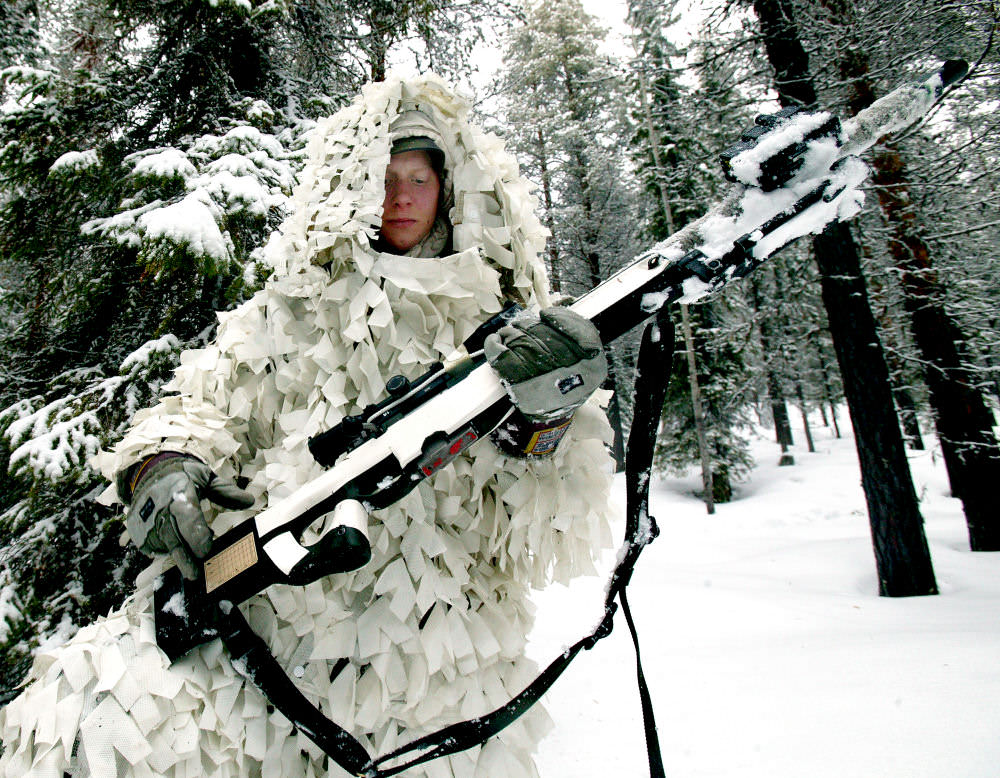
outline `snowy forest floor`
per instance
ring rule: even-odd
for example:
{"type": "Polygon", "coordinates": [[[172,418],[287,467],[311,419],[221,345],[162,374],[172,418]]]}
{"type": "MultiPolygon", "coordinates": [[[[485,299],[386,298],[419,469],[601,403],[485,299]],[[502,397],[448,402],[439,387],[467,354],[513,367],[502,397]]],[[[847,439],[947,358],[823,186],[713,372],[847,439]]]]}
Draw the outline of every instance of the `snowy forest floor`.
{"type": "MultiPolygon", "coordinates": [[[[752,443],[757,466],[734,500],[709,517],[695,494],[701,476],[655,479],[652,488],[652,511],[663,532],[641,559],[628,594],[639,632],[668,778],[943,778],[996,778],[1000,765],[1000,554],[971,553],[959,501],[950,497],[939,451],[908,452],[941,595],[894,599],[880,597],[853,438],[835,439],[828,428],[817,428],[815,454],[797,445],[795,467],[777,467],[778,446],[762,437],[752,443]]],[[[619,613],[613,634],[577,659],[544,700],[555,725],[540,747],[539,768],[543,778],[598,778],[648,775],[632,648],[627,626],[619,613]]],[[[540,663],[548,661],[598,622],[605,579],[585,578],[568,587],[555,585],[537,595],[538,620],[529,651],[540,663]]]]}

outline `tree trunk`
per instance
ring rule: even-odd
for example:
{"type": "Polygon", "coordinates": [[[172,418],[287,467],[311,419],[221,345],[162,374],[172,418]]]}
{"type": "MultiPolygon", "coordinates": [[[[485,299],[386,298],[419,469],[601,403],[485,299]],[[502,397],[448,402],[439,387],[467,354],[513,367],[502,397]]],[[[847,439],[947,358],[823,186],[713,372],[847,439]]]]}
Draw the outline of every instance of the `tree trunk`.
{"type": "Polygon", "coordinates": [[[789,466],[795,464],[794,456],[788,450],[794,443],[789,416],[779,377],[771,366],[771,357],[774,353],[774,345],[769,326],[763,316],[761,299],[757,280],[753,279],[750,284],[751,301],[756,312],[761,318],[757,329],[764,357],[766,376],[766,383],[775,431],[776,441],[781,448],[781,457],[778,466],[789,466]]]}
{"type": "Polygon", "coordinates": [[[920,427],[917,407],[912,395],[905,387],[896,386],[893,391],[904,435],[910,447],[914,450],[925,450],[924,444],[920,427]]]}
{"type": "Polygon", "coordinates": [[[782,453],[779,462],[779,466],[790,466],[795,464],[794,455],[790,453],[789,449],[794,443],[787,406],[777,377],[773,370],[767,369],[767,383],[776,437],[776,441],[779,445],[782,453]]]}
{"type": "MultiPolygon", "coordinates": [[[[880,595],[897,596],[937,594],[937,588],[917,500],[890,391],[888,371],[880,345],[861,270],[857,249],[848,227],[836,222],[813,239],[814,251],[820,272],[822,292],[854,429],[877,566],[880,595]]],[[[760,22],[769,59],[775,69],[780,102],[785,106],[794,104],[811,105],[817,102],[806,55],[796,30],[789,0],[754,0],[754,8],[760,22]]]]}
{"type": "Polygon", "coordinates": [[[558,250],[556,244],[555,226],[554,224],[552,191],[545,139],[541,126],[537,131],[540,167],[542,183],[544,221],[550,235],[547,245],[550,275],[550,285],[553,292],[561,293],[562,289],[558,250]]]}
{"type": "Polygon", "coordinates": [[[758,18],[769,62],[775,72],[775,84],[782,107],[794,106],[812,106],[818,101],[809,68],[808,56],[799,38],[793,15],[791,2],[787,0],[754,0],[753,7],[758,18]]]}
{"type": "MultiPolygon", "coordinates": [[[[709,514],[715,513],[716,491],[715,482],[705,426],[705,422],[698,379],[693,337],[687,305],[681,305],[682,327],[689,372],[689,387],[702,471],[702,479],[706,509],[709,514]]],[[[658,131],[652,117],[644,71],[640,68],[638,72],[640,105],[643,111],[661,206],[669,235],[673,234],[675,230],[671,204],[664,185],[665,169],[660,152],[661,142],[658,131]]],[[[725,479],[725,484],[731,497],[728,475],[725,479]]]]}
{"type": "Polygon", "coordinates": [[[828,422],[825,410],[822,401],[819,405],[822,412],[824,425],[832,424],[836,439],[841,438],[836,409],[833,385],[824,355],[818,343],[815,332],[809,332],[809,343],[816,354],[822,379],[823,393],[823,398],[830,408],[830,418],[828,422]]]}
{"type": "MultiPolygon", "coordinates": [[[[1000,481],[1000,448],[993,430],[993,416],[969,372],[962,346],[965,337],[944,307],[944,290],[933,264],[929,248],[919,234],[917,214],[910,195],[909,178],[902,155],[892,144],[886,144],[872,159],[873,177],[880,204],[891,233],[888,247],[896,267],[900,270],[905,306],[910,318],[914,338],[925,366],[925,379],[928,386],[939,438],[953,494],[962,500],[972,551],[1000,551],[1000,517],[992,487],[1000,481]]],[[[840,73],[851,82],[850,108],[856,114],[875,100],[867,55],[850,49],[841,56],[840,73]]],[[[844,14],[837,14],[838,21],[845,23],[844,14]]]]}
{"type": "Polygon", "coordinates": [[[652,119],[651,109],[647,95],[647,89],[644,71],[640,67],[638,71],[639,81],[639,94],[641,106],[647,131],[661,205],[669,237],[675,230],[671,205],[664,184],[665,171],[660,153],[661,143],[659,133],[652,119]]]}
{"type": "Polygon", "coordinates": [[[704,497],[707,512],[713,515],[715,511],[715,494],[713,486],[713,477],[712,466],[698,379],[693,337],[688,307],[682,303],[681,307],[682,321],[682,329],[687,357],[689,382],[693,414],[701,462],[704,497]]]}
{"type": "MultiPolygon", "coordinates": [[[[780,360],[781,376],[789,376],[792,372],[790,368],[791,361],[788,352],[788,328],[787,319],[783,317],[779,319],[779,334],[777,338],[769,338],[773,348],[777,348],[780,354],[780,360]]],[[[780,438],[779,442],[786,441],[789,448],[794,444],[791,424],[787,409],[786,396],[779,376],[776,385],[779,391],[782,403],[780,438]]],[[[786,291],[784,287],[784,275],[780,265],[773,265],[772,274],[775,286],[775,299],[780,301],[786,299],[786,291]]],[[[794,465],[794,458],[783,444],[784,455],[778,465],[794,465]]],[[[806,434],[810,453],[814,451],[811,436],[807,425],[806,434]]]]}
{"type": "Polygon", "coordinates": [[[803,427],[807,442],[807,448],[810,453],[815,453],[815,448],[808,419],[807,406],[804,390],[800,382],[796,382],[796,393],[799,405],[803,423],[803,427]]]}
{"type": "MultiPolygon", "coordinates": [[[[550,234],[547,246],[550,276],[550,286],[553,292],[561,293],[562,287],[554,220],[551,175],[549,168],[549,156],[546,137],[540,124],[536,129],[537,149],[542,187],[542,199],[544,223],[550,234]]],[[[537,92],[539,87],[533,82],[530,88],[535,95],[535,101],[538,102],[537,92]]]]}
{"type": "Polygon", "coordinates": [[[915,340],[925,365],[925,377],[934,409],[937,429],[953,492],[963,503],[972,551],[1000,551],[1000,517],[992,487],[1000,481],[1000,452],[993,430],[993,417],[968,371],[961,346],[963,337],[954,321],[944,309],[941,284],[934,269],[928,246],[917,234],[915,213],[910,200],[905,166],[898,151],[888,148],[875,156],[873,165],[879,200],[893,233],[888,246],[895,264],[902,271],[901,279],[915,340]]]}
{"type": "Polygon", "coordinates": [[[855,245],[847,225],[835,223],[814,239],[814,249],[821,272],[822,294],[829,318],[849,409],[856,434],[856,442],[877,564],[881,594],[885,597],[936,594],[937,589],[920,513],[891,396],[888,371],[877,335],[855,245]]]}

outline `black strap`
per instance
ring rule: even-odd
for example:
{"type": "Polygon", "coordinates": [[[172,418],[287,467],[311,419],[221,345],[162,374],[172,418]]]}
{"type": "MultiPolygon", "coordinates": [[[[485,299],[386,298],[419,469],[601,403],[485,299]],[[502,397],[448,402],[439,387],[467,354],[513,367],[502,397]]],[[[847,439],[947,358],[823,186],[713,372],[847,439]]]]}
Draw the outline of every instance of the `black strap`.
{"type": "Polygon", "coordinates": [[[626,536],[628,563],[627,574],[609,585],[609,596],[617,594],[635,647],[637,680],[642,708],[651,778],[664,778],[665,774],[651,699],[641,663],[641,656],[637,632],[626,595],[626,588],[639,554],[659,533],[658,525],[649,513],[649,491],[655,446],[663,405],[672,367],[674,329],[665,309],[661,309],[656,322],[648,326],[643,335],[637,365],[635,388],[635,403],[626,456],[626,485],[627,495],[626,536]]]}
{"type": "Polygon", "coordinates": [[[264,695],[267,700],[344,769],[356,776],[366,776],[365,770],[370,761],[369,754],[356,738],[324,715],[320,709],[309,701],[288,677],[264,641],[252,630],[239,608],[230,606],[227,612],[221,608],[219,617],[220,635],[237,668],[241,667],[249,679],[264,695]]]}
{"type": "Polygon", "coordinates": [[[344,729],[330,720],[296,688],[265,644],[251,629],[237,607],[222,616],[222,637],[232,656],[243,664],[250,679],[277,709],[350,774],[364,778],[386,778],[431,760],[479,746],[518,719],[542,697],[582,649],[589,649],[611,632],[619,600],[635,645],[638,683],[644,719],[651,778],[665,778],[650,695],[641,666],[638,636],[624,591],[640,553],[659,533],[655,522],[648,512],[648,493],[655,441],[672,361],[674,330],[662,308],[657,322],[648,326],[643,336],[638,359],[633,422],[629,437],[626,464],[627,505],[625,543],[607,590],[604,618],[596,630],[562,653],[538,677],[507,704],[482,717],[453,724],[372,760],[363,745],[344,729]],[[389,767],[384,765],[414,754],[409,760],[389,767]]]}

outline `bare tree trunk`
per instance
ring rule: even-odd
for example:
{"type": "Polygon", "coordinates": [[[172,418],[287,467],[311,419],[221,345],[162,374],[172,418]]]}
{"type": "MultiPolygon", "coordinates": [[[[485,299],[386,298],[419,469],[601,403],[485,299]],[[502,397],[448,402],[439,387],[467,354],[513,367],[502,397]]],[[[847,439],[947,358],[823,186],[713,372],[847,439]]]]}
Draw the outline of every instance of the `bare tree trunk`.
{"type": "Polygon", "coordinates": [[[836,438],[839,439],[842,437],[839,427],[837,414],[835,405],[831,401],[830,407],[831,417],[836,438]]]}
{"type": "Polygon", "coordinates": [[[911,393],[905,387],[896,386],[893,391],[904,435],[911,449],[916,450],[925,450],[924,444],[920,427],[918,409],[911,393]]]}
{"type": "MultiPolygon", "coordinates": [[[[546,137],[540,124],[536,129],[536,134],[538,146],[538,155],[542,186],[542,194],[543,216],[545,224],[550,233],[550,238],[547,244],[550,276],[549,281],[552,290],[557,293],[562,292],[561,275],[553,213],[553,206],[552,189],[546,137]]],[[[531,84],[532,91],[537,92],[537,84],[531,84]]]]}
{"type": "Polygon", "coordinates": [[[789,450],[794,443],[787,406],[777,375],[769,368],[767,372],[767,383],[773,421],[775,429],[776,441],[781,449],[781,456],[779,460],[779,466],[790,466],[795,464],[794,456],[789,450]]]}
{"type": "Polygon", "coordinates": [[[706,509],[709,514],[715,514],[715,496],[713,486],[713,476],[711,459],[707,437],[699,383],[697,376],[697,367],[694,349],[694,343],[688,306],[681,304],[682,329],[688,365],[689,382],[694,420],[702,470],[702,479],[706,509]]]}
{"type": "Polygon", "coordinates": [[[757,279],[753,278],[750,283],[751,302],[757,314],[761,316],[757,330],[765,357],[766,383],[776,440],[781,449],[781,455],[778,466],[790,466],[795,464],[794,456],[788,450],[794,443],[787,407],[779,376],[772,367],[770,356],[775,353],[775,346],[768,323],[763,316],[763,306],[757,279]]]}
{"type": "Polygon", "coordinates": [[[808,419],[807,410],[807,404],[803,388],[801,382],[796,382],[796,393],[799,405],[803,423],[803,427],[807,442],[807,448],[810,453],[815,453],[815,448],[808,419]]]}
{"type": "Polygon", "coordinates": [[[837,440],[841,438],[831,377],[826,365],[826,361],[816,339],[816,333],[811,331],[808,337],[810,345],[816,354],[819,367],[822,378],[823,398],[829,406],[830,414],[830,421],[828,422],[824,406],[820,402],[820,408],[823,414],[824,425],[831,423],[837,440]]]}
{"type": "Polygon", "coordinates": [[[937,588],[919,509],[892,400],[888,372],[875,329],[875,323],[869,307],[859,260],[848,226],[838,222],[813,241],[821,272],[823,293],[856,437],[864,491],[866,496],[879,577],[880,593],[884,596],[903,596],[937,594],[937,588]]]}
{"type": "MultiPolygon", "coordinates": [[[[822,291],[854,428],[875,553],[881,596],[900,596],[937,594],[937,588],[918,504],[891,396],[888,372],[879,342],[853,237],[845,224],[835,223],[814,239],[813,245],[821,277],[822,291]]],[[[776,84],[782,105],[813,105],[817,101],[805,52],[799,40],[789,0],[754,0],[754,8],[761,26],[768,57],[776,72],[776,84]]]]}
{"type": "MultiPolygon", "coordinates": [[[[689,314],[687,306],[681,304],[682,325],[689,371],[689,384],[701,465],[706,508],[709,514],[715,514],[715,492],[713,485],[714,478],[705,425],[704,415],[697,375],[697,367],[689,314]]],[[[640,68],[638,72],[640,85],[640,104],[642,108],[652,155],[661,205],[669,234],[673,234],[675,227],[670,202],[663,184],[663,178],[665,171],[660,153],[660,137],[652,116],[647,93],[645,74],[640,68]]]]}

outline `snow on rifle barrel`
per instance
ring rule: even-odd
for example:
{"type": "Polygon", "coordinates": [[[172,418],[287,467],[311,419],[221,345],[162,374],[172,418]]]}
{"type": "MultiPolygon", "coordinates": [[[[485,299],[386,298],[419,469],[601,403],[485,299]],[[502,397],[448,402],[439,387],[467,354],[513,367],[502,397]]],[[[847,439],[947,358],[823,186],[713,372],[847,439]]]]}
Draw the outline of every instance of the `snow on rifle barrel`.
{"type": "MultiPolygon", "coordinates": [[[[240,602],[274,583],[303,584],[329,574],[358,568],[371,557],[366,535],[367,512],[394,503],[424,478],[493,430],[513,407],[502,385],[479,351],[484,328],[466,349],[471,354],[434,367],[424,377],[398,386],[393,397],[334,430],[339,448],[327,456],[336,464],[325,473],[216,540],[200,580],[185,585],[176,570],[166,576],[157,594],[157,630],[161,646],[173,659],[213,636],[211,611],[219,600],[240,602]],[[334,510],[332,526],[313,546],[303,546],[298,537],[313,521],[334,510]],[[183,596],[189,607],[178,611],[176,597],[183,596]]],[[[642,255],[572,304],[572,309],[594,321],[606,343],[629,330],[672,301],[693,302],[748,274],[771,254],[800,236],[821,231],[828,223],[853,217],[861,208],[863,195],[858,188],[868,175],[867,166],[856,157],[886,135],[913,123],[926,114],[946,87],[966,75],[968,65],[956,59],[922,81],[900,87],[843,124],[829,113],[788,110],[763,117],[721,156],[726,175],[735,183],[726,198],[702,217],[642,255]]],[[[483,326],[488,330],[502,325],[499,319],[483,326]]]]}
{"type": "Polygon", "coordinates": [[[571,306],[597,323],[607,342],[637,323],[628,315],[637,306],[648,315],[671,301],[694,302],[722,287],[734,278],[745,276],[770,255],[797,238],[819,232],[832,221],[849,219],[859,211],[864,197],[858,189],[868,175],[867,167],[856,157],[886,135],[910,125],[925,115],[946,88],[967,73],[967,63],[952,59],[926,79],[902,86],[843,123],[828,113],[787,110],[757,119],[757,124],[721,156],[728,177],[735,183],[725,198],[705,215],[651,249],[571,306]]]}

